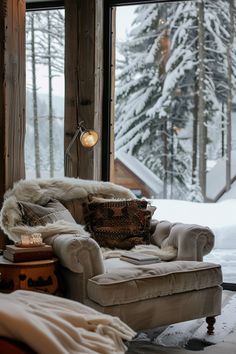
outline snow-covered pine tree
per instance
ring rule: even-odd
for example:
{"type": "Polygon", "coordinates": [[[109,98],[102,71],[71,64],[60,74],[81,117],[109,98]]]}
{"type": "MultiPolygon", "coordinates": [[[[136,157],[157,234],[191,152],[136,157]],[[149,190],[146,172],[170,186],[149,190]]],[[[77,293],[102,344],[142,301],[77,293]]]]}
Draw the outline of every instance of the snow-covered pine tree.
{"type": "MultiPolygon", "coordinates": [[[[190,178],[192,174],[192,184],[196,184],[195,174],[198,173],[202,192],[205,199],[206,189],[206,170],[207,148],[212,137],[210,128],[225,117],[222,107],[226,100],[228,85],[226,55],[230,33],[229,0],[200,0],[177,3],[165,4],[143,5],[137,8],[135,18],[129,39],[125,44],[126,64],[119,74],[117,84],[116,137],[117,141],[116,148],[125,150],[137,156],[164,181],[164,185],[174,181],[173,174],[178,182],[178,169],[178,164],[188,160],[188,155],[191,151],[191,140],[194,147],[192,154],[192,170],[189,163],[185,164],[187,169],[179,182],[179,191],[182,185],[182,199],[189,192],[190,178]],[[181,134],[174,138],[170,130],[174,126],[183,131],[185,136],[192,136],[189,142],[180,140],[181,134]],[[163,51],[161,43],[166,35],[169,42],[167,52],[163,51]],[[181,147],[181,153],[177,153],[173,148],[172,144],[181,147]],[[180,144],[173,144],[177,137],[180,144]],[[173,165],[173,153],[176,159],[173,165]]],[[[232,62],[232,72],[236,73],[234,61],[232,62]]],[[[215,140],[221,141],[218,135],[215,140]]],[[[178,196],[177,192],[171,195],[178,196]]],[[[169,194],[165,191],[164,196],[169,194]]]]}
{"type": "Polygon", "coordinates": [[[182,170],[184,165],[182,156],[177,152],[183,151],[183,147],[178,144],[172,144],[177,138],[174,129],[183,127],[185,125],[180,106],[175,103],[181,99],[177,89],[171,92],[167,102],[158,108],[153,109],[162,98],[166,76],[166,63],[169,56],[170,44],[168,20],[171,16],[172,7],[167,10],[166,4],[138,5],[136,15],[130,35],[129,40],[119,47],[124,57],[123,66],[120,60],[116,86],[116,149],[121,149],[134,155],[155,173],[164,181],[163,197],[167,197],[171,194],[177,197],[170,186],[170,181],[175,181],[185,186],[184,174],[179,175],[176,171],[182,170]]]}

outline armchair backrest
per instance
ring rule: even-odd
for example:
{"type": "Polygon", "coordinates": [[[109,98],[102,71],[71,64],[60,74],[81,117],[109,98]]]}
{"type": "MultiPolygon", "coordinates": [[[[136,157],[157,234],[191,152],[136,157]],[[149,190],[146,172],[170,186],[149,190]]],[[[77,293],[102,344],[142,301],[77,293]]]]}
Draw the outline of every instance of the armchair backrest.
{"type": "MultiPolygon", "coordinates": [[[[0,215],[0,225],[3,230],[8,236],[11,239],[15,241],[20,237],[13,231],[15,226],[23,224],[22,215],[18,205],[19,201],[29,202],[41,205],[45,205],[50,199],[56,199],[66,204],[69,201],[79,199],[87,198],[89,194],[96,195],[101,195],[105,197],[111,197],[128,199],[135,198],[134,194],[127,188],[109,182],[95,181],[64,177],[65,178],[45,179],[21,180],[16,183],[13,188],[9,190],[5,193],[4,200],[0,215]]],[[[69,209],[74,215],[76,220],[75,211],[69,209]]]]}

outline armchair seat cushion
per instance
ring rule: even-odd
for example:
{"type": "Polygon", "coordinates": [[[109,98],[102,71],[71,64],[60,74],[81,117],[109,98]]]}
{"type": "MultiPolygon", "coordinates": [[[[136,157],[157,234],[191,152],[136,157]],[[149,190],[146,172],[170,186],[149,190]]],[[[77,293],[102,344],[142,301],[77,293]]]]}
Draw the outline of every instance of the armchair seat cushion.
{"type": "MultiPolygon", "coordinates": [[[[174,261],[172,262],[165,262],[148,265],[138,266],[128,266],[124,268],[119,266],[115,269],[112,267],[111,271],[107,270],[107,273],[98,275],[88,280],[88,298],[102,306],[108,306],[126,304],[154,298],[164,296],[208,288],[220,285],[222,282],[222,275],[220,265],[203,262],[189,261],[174,261]]],[[[115,262],[122,262],[119,259],[115,262]]]]}

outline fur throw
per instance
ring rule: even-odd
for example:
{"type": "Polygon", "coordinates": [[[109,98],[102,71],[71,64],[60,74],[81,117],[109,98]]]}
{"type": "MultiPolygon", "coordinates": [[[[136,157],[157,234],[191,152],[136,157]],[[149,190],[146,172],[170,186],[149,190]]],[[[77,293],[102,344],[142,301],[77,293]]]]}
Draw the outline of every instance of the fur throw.
{"type": "Polygon", "coordinates": [[[89,237],[89,235],[80,224],[77,225],[61,220],[54,223],[43,226],[38,226],[30,227],[24,224],[22,220],[22,215],[17,203],[17,202],[22,201],[34,203],[41,205],[45,205],[52,198],[61,201],[67,201],[76,198],[83,198],[91,194],[101,194],[111,197],[128,199],[135,198],[135,195],[127,188],[108,182],[95,181],[64,177],[65,178],[45,179],[21,180],[14,184],[13,188],[5,193],[3,205],[0,215],[0,225],[3,230],[13,241],[17,241],[20,239],[20,235],[24,233],[40,232],[44,238],[57,234],[67,233],[76,234],[89,237]]]}

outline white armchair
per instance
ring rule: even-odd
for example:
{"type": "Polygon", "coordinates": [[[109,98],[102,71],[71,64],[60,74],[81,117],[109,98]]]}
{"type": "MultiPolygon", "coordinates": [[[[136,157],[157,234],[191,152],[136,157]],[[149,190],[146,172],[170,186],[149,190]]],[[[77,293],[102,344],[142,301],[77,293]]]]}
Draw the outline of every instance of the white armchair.
{"type": "Polygon", "coordinates": [[[116,258],[103,259],[101,249],[97,243],[81,225],[69,228],[68,223],[57,221],[53,223],[38,227],[29,227],[23,223],[23,219],[18,205],[18,201],[29,201],[39,205],[44,204],[49,198],[55,198],[62,202],[77,199],[82,202],[89,194],[107,196],[117,198],[134,198],[132,192],[125,188],[108,182],[88,181],[78,179],[66,178],[60,179],[21,181],[16,184],[13,189],[6,193],[1,213],[1,227],[11,240],[17,240],[22,232],[41,231],[46,242],[52,245],[55,253],[60,260],[65,296],[74,300],[80,301],[102,312],[119,317],[135,330],[150,328],[203,317],[208,317],[208,334],[213,332],[213,317],[220,314],[221,309],[222,281],[221,265],[202,262],[203,256],[210,252],[214,244],[214,235],[209,228],[202,226],[153,220],[152,227],[151,242],[161,248],[171,247],[176,250],[175,257],[172,261],[140,266],[131,264],[116,258]]]}

